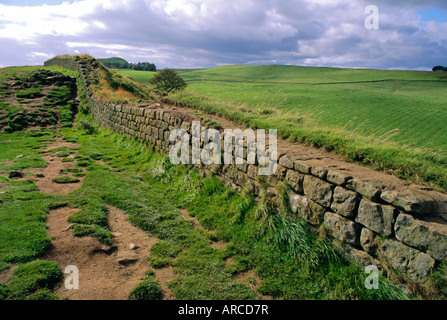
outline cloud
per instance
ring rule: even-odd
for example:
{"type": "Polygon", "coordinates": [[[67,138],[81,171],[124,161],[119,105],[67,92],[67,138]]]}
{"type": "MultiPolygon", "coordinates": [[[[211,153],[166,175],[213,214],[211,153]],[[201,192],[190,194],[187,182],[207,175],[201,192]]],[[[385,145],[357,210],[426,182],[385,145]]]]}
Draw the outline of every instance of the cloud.
{"type": "Polygon", "coordinates": [[[337,0],[127,0],[82,0],[58,5],[42,5],[31,7],[4,5],[0,4],[0,64],[40,64],[49,56],[60,54],[89,53],[97,57],[120,56],[132,62],[149,61],[160,67],[208,67],[230,64],[273,64],[316,65],[342,67],[426,69],[438,64],[446,64],[447,35],[441,30],[446,30],[446,23],[434,21],[423,21],[418,11],[426,8],[447,9],[445,0],[400,0],[392,2],[381,0],[374,1],[380,11],[380,30],[367,30],[364,25],[366,8],[371,2],[364,0],[353,1],[337,0]]]}

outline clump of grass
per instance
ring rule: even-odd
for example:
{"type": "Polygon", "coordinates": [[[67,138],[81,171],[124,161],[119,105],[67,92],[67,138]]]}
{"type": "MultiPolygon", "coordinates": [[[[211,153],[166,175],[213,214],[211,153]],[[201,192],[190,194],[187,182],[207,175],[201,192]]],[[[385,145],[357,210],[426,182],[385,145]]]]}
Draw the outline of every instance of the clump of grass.
{"type": "Polygon", "coordinates": [[[135,287],[130,293],[128,299],[131,300],[161,300],[163,295],[162,294],[160,285],[157,282],[154,276],[149,273],[146,275],[146,279],[135,287]]]}
{"type": "Polygon", "coordinates": [[[73,234],[74,236],[83,237],[89,236],[97,238],[99,241],[105,244],[110,245],[112,244],[112,237],[113,237],[110,231],[104,228],[97,225],[87,225],[84,224],[80,225],[75,225],[73,228],[73,234]]]}
{"type": "Polygon", "coordinates": [[[8,186],[4,190],[5,194],[0,195],[1,205],[0,226],[0,261],[1,269],[7,268],[10,263],[23,263],[31,261],[46,251],[51,245],[51,238],[47,231],[45,222],[47,213],[51,208],[55,206],[55,200],[52,196],[40,194],[32,180],[25,180],[23,181],[7,181],[8,186]]]}
{"type": "Polygon", "coordinates": [[[76,183],[80,182],[80,179],[67,176],[61,176],[63,177],[54,178],[52,181],[59,184],[69,184],[76,183]]]}
{"type": "Polygon", "coordinates": [[[12,272],[12,279],[1,287],[0,288],[0,299],[3,295],[3,299],[14,300],[55,300],[59,298],[50,291],[62,278],[62,274],[57,263],[55,262],[37,260],[20,266],[12,272]]]}
{"type": "Polygon", "coordinates": [[[91,122],[85,120],[81,120],[78,124],[78,129],[84,131],[88,135],[92,135],[96,133],[97,133],[98,129],[97,125],[96,125],[91,122]]]}
{"type": "Polygon", "coordinates": [[[41,96],[41,87],[37,87],[33,88],[29,88],[27,89],[16,93],[17,98],[23,98],[30,99],[37,98],[41,96]]]}
{"type": "Polygon", "coordinates": [[[69,151],[62,151],[55,154],[56,157],[63,157],[61,158],[68,157],[71,153],[69,151]]]}

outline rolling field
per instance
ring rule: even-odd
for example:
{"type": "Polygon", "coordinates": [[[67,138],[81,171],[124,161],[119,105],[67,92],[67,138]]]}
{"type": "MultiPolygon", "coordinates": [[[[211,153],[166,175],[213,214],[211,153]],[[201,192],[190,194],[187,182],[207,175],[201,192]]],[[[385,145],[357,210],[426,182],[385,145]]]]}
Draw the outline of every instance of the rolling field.
{"type": "Polygon", "coordinates": [[[190,91],[207,97],[211,100],[218,100],[237,105],[245,104],[251,109],[267,110],[272,108],[281,112],[294,112],[313,119],[317,124],[351,130],[357,129],[360,134],[379,137],[393,132],[393,140],[414,147],[425,147],[432,148],[447,155],[447,130],[443,129],[447,121],[447,79],[441,79],[439,74],[431,72],[389,71],[375,70],[356,70],[321,68],[309,68],[278,66],[226,67],[182,73],[183,78],[188,81],[190,91]]]}
{"type": "Polygon", "coordinates": [[[156,72],[145,71],[127,70],[114,70],[121,74],[126,75],[132,78],[137,81],[142,83],[149,86],[149,82],[156,73],[156,72]]]}
{"type": "MultiPolygon", "coordinates": [[[[444,128],[447,121],[447,73],[430,72],[344,69],[285,66],[227,66],[210,69],[178,71],[188,84],[186,91],[169,96],[171,100],[191,105],[203,110],[241,121],[252,127],[277,129],[283,138],[335,151],[347,158],[390,173],[402,178],[424,183],[447,190],[447,132],[444,128]]],[[[139,73],[133,79],[142,81],[152,76],[139,73]]]]}

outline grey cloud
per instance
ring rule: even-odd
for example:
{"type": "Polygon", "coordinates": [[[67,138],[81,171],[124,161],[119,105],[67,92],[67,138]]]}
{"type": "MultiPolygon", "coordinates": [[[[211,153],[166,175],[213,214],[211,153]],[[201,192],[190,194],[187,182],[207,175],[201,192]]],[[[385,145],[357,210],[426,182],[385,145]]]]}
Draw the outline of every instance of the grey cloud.
{"type": "Polygon", "coordinates": [[[160,67],[211,67],[224,64],[276,63],[281,64],[309,64],[309,60],[317,65],[374,68],[406,68],[410,69],[429,68],[436,64],[445,64],[447,36],[440,34],[441,25],[429,29],[422,27],[415,11],[416,7],[426,7],[447,8],[447,2],[433,0],[423,1],[409,0],[392,2],[381,0],[373,1],[381,10],[380,30],[369,31],[364,28],[365,8],[371,1],[335,1],[328,5],[316,5],[304,0],[213,1],[206,14],[201,9],[197,0],[193,1],[195,15],[188,15],[187,11],[181,9],[167,13],[153,8],[154,1],[140,1],[132,0],[131,10],[106,10],[100,7],[92,14],[82,17],[87,22],[99,21],[106,26],[105,30],[93,26],[84,33],[76,36],[41,36],[34,40],[38,45],[23,45],[13,40],[0,38],[1,54],[0,64],[41,63],[45,60],[42,56],[26,56],[27,52],[40,52],[46,54],[72,54],[78,51],[100,57],[119,55],[133,62],[144,60],[153,62],[160,67]],[[104,46],[66,46],[67,42],[100,44],[104,46]],[[128,46],[114,49],[114,45],[128,46]],[[18,57],[17,52],[25,53],[18,57]]]}

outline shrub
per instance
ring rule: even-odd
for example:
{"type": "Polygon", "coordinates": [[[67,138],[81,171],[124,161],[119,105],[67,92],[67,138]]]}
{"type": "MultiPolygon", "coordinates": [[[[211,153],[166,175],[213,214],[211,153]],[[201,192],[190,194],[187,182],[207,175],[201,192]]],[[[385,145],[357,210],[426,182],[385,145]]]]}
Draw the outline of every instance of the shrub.
{"type": "Polygon", "coordinates": [[[164,95],[168,94],[172,92],[179,91],[183,90],[187,85],[185,81],[172,69],[163,69],[154,76],[151,80],[151,84],[155,85],[155,89],[164,95]]]}
{"type": "Polygon", "coordinates": [[[149,277],[132,290],[129,296],[129,300],[160,300],[162,297],[162,293],[159,285],[153,277],[149,277]]]}

